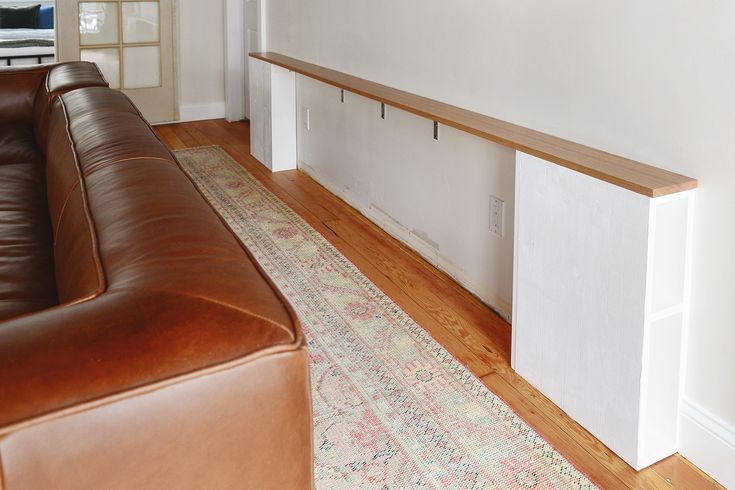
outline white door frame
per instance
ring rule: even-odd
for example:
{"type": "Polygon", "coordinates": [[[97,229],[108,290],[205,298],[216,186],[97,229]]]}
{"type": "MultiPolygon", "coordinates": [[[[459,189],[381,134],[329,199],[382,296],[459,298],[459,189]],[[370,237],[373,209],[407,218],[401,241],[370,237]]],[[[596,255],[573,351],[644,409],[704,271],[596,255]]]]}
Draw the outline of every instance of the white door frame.
{"type": "Polygon", "coordinates": [[[266,51],[266,11],[265,0],[257,0],[257,13],[258,39],[257,46],[249,47],[246,37],[245,0],[224,0],[225,48],[225,97],[226,117],[227,121],[237,121],[249,117],[248,76],[248,51],[266,51]]]}

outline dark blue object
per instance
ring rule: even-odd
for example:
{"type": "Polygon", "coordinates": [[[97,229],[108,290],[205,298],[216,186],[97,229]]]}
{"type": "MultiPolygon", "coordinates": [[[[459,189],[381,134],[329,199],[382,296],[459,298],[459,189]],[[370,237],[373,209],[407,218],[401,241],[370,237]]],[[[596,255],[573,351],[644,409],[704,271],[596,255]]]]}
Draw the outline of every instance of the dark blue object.
{"type": "Polygon", "coordinates": [[[41,6],[38,15],[37,25],[38,29],[54,29],[54,5],[49,5],[47,6],[41,6]]]}

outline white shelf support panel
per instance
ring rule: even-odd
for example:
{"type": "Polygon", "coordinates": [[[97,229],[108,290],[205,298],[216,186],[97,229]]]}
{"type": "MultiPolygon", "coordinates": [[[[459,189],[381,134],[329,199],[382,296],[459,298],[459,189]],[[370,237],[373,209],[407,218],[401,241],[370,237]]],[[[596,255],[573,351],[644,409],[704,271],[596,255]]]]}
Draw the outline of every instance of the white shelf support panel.
{"type": "Polygon", "coordinates": [[[296,123],[296,74],[288,69],[250,57],[249,62],[251,155],[273,172],[297,168],[296,123]]]}
{"type": "Polygon", "coordinates": [[[686,191],[655,198],[645,196],[518,151],[516,174],[515,260],[512,361],[515,370],[637,470],[646,467],[678,451],[678,415],[682,387],[684,351],[688,313],[689,265],[694,191],[686,191]]]}

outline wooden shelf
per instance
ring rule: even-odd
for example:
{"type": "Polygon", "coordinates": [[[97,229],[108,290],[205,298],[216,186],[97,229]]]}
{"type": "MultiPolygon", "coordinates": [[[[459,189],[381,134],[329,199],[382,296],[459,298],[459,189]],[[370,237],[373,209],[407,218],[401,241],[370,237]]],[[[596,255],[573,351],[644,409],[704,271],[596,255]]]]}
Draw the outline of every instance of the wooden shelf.
{"type": "Polygon", "coordinates": [[[672,172],[595,149],[431,99],[393,88],[276,53],[250,53],[251,57],[279,66],[308,77],[383,103],[512,148],[649,197],[657,197],[697,188],[697,180],[672,172]]]}

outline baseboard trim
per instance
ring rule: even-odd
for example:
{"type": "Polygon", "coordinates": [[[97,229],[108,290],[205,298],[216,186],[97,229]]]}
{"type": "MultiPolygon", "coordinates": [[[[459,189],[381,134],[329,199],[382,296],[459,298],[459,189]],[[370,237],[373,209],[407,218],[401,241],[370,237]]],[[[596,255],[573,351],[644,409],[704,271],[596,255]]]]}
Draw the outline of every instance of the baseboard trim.
{"type": "Polygon", "coordinates": [[[688,398],[684,398],[681,403],[680,412],[680,423],[679,452],[690,461],[727,488],[735,488],[735,427],[688,398]]]}
{"type": "Polygon", "coordinates": [[[187,122],[214,119],[220,119],[225,117],[226,108],[224,101],[211,103],[181,105],[179,109],[179,122],[187,122]]]}
{"type": "Polygon", "coordinates": [[[447,274],[499,314],[503,318],[511,324],[511,305],[491,293],[480,288],[469,279],[466,274],[449,259],[441,254],[435,247],[413,231],[404,226],[383,210],[372,204],[363,203],[343,187],[324,177],[318,170],[299,160],[298,167],[328,190],[342,199],[357,210],[363,215],[389,234],[412,249],[434,266],[447,274]]]}

